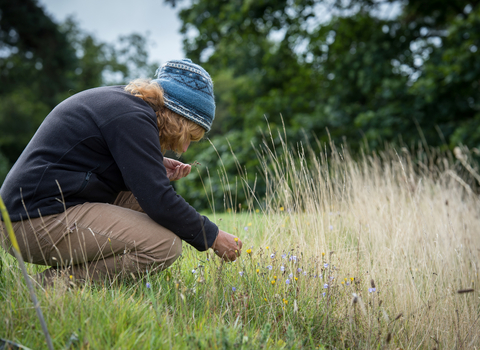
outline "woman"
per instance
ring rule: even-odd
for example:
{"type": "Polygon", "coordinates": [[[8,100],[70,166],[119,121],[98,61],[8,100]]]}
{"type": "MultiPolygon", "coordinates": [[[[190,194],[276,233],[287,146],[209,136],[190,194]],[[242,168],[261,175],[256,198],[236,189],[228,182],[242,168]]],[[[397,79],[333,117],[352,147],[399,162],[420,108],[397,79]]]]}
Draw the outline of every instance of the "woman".
{"type": "MultiPolygon", "coordinates": [[[[136,274],[148,271],[161,270],[171,265],[182,252],[182,239],[202,252],[212,247],[215,253],[227,261],[235,260],[242,247],[241,241],[221,230],[206,217],[199,214],[175,192],[169,182],[189,175],[191,166],[163,156],[164,151],[186,152],[191,141],[199,141],[210,128],[214,118],[215,108],[212,79],[205,70],[187,59],[166,62],[157,72],[157,79],[150,81],[134,81],[126,86],[101,87],[81,92],[63,101],[48,115],[7,176],[0,190],[1,195],[11,216],[15,233],[25,261],[52,266],[41,275],[49,280],[60,269],[68,268],[68,274],[79,280],[91,278],[97,280],[122,274],[136,274]]],[[[4,247],[9,246],[7,235],[3,232],[4,247]]]]}

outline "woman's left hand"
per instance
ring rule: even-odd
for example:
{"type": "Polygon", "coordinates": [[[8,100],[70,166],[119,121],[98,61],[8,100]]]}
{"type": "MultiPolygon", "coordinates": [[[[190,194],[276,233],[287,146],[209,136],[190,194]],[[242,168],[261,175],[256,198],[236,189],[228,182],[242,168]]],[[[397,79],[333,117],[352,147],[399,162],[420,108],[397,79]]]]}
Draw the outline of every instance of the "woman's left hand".
{"type": "Polygon", "coordinates": [[[167,173],[167,177],[168,177],[170,181],[175,181],[180,179],[186,176],[190,173],[191,169],[191,167],[189,164],[185,164],[179,161],[169,158],[164,158],[163,163],[166,169],[167,173]]]}

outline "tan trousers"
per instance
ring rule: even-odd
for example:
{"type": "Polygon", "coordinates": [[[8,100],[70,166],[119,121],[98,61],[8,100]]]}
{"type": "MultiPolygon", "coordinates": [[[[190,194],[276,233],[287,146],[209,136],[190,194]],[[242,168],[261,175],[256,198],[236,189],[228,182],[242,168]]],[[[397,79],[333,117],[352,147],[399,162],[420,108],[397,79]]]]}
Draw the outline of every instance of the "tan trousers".
{"type": "MultiPolygon", "coordinates": [[[[56,275],[58,269],[68,269],[67,273],[77,280],[91,279],[96,280],[113,279],[119,275],[138,275],[148,271],[149,273],[165,269],[177,259],[182,251],[182,240],[172,232],[157,224],[144,213],[131,192],[121,192],[113,205],[102,203],[87,203],[68,208],[64,213],[12,223],[14,230],[24,261],[53,267],[42,272],[45,279],[56,275]]],[[[3,231],[2,245],[13,255],[11,244],[4,227],[0,226],[0,231],[3,231]]]]}

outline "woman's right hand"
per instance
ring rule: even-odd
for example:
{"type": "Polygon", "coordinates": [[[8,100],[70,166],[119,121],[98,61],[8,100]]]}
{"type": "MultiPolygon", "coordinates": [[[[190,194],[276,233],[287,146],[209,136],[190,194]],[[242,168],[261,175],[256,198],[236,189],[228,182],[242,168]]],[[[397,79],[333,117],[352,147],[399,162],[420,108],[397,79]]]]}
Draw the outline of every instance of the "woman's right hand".
{"type": "Polygon", "coordinates": [[[219,230],[217,237],[212,246],[212,248],[216,254],[220,257],[225,261],[229,262],[230,261],[235,261],[238,256],[240,256],[242,247],[242,242],[236,237],[224,231],[219,230]]]}

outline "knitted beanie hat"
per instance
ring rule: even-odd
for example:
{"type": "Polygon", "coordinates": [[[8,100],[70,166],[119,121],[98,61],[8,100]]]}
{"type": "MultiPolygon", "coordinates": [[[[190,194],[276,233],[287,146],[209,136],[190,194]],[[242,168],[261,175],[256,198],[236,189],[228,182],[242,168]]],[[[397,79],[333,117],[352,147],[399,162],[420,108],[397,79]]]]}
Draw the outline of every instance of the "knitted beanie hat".
{"type": "Polygon", "coordinates": [[[215,114],[215,103],[213,89],[213,83],[211,77],[203,68],[198,65],[193,63],[190,59],[168,61],[156,70],[154,81],[158,83],[164,90],[164,103],[165,107],[190,120],[203,127],[207,132],[210,130],[215,114]]]}

